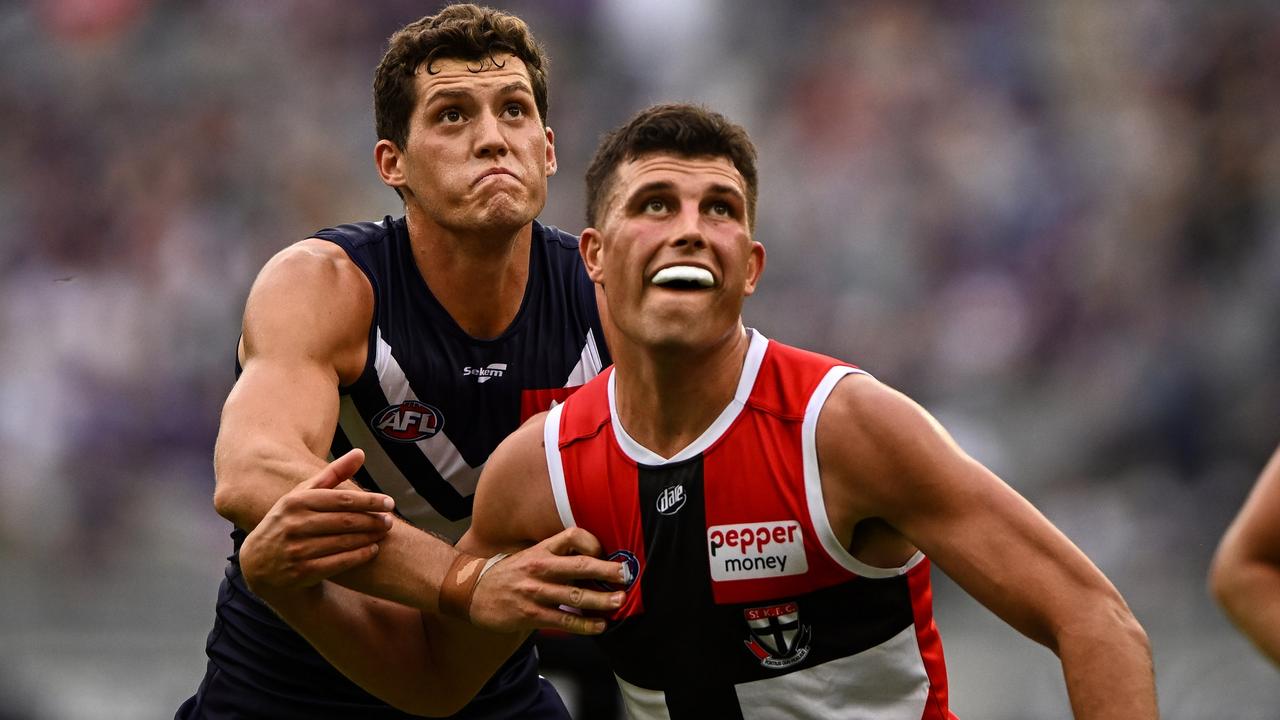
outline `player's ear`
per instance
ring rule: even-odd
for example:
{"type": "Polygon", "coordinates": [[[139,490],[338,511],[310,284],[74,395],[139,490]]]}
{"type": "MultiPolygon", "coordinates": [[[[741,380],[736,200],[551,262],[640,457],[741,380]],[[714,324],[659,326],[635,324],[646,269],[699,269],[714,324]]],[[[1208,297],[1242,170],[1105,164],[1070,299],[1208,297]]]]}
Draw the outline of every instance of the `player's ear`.
{"type": "Polygon", "coordinates": [[[546,143],[546,175],[549,177],[554,175],[558,168],[554,144],[554,131],[549,127],[545,127],[546,143]]]}
{"type": "Polygon", "coordinates": [[[583,230],[580,238],[579,249],[589,277],[594,283],[603,284],[603,237],[599,230],[590,227],[583,230]]]}
{"type": "Polygon", "coordinates": [[[391,141],[386,139],[380,139],[374,147],[375,161],[379,174],[384,184],[394,188],[399,188],[406,184],[401,160],[403,155],[399,147],[391,141]]]}
{"type": "Polygon", "coordinates": [[[766,262],[766,252],[763,244],[755,240],[751,240],[751,248],[748,260],[745,289],[743,294],[748,296],[754,293],[755,289],[764,270],[766,262]]]}

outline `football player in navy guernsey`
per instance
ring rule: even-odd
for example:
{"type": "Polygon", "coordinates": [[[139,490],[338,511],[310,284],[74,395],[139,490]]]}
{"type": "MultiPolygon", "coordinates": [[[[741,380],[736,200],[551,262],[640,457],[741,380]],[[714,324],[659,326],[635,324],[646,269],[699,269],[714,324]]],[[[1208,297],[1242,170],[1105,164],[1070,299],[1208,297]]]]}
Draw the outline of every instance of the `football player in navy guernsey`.
{"type": "MultiPolygon", "coordinates": [[[[845,362],[774,342],[742,325],[741,310],[765,269],[765,248],[753,239],[757,190],[754,150],[744,130],[716,114],[687,104],[651,107],[605,138],[588,172],[588,223],[580,247],[590,276],[606,294],[615,364],[563,403],[526,423],[493,452],[477,490],[473,525],[458,546],[474,557],[458,567],[482,568],[495,553],[514,552],[574,527],[591,532],[607,556],[628,566],[624,604],[601,614],[609,628],[599,636],[632,718],[900,718],[951,719],[942,647],[932,615],[930,568],[934,563],[1007,623],[1059,655],[1074,716],[1091,720],[1152,720],[1158,714],[1148,637],[1116,590],[1089,559],[1014,490],[959,449],[937,422],[912,400],[845,362]]],[[[447,673],[450,681],[474,690],[503,651],[517,647],[523,634],[497,636],[454,621],[384,604],[329,582],[303,587],[289,578],[255,570],[249,580],[280,613],[361,685],[410,709],[427,707],[421,677],[447,673]],[[432,659],[442,648],[453,648],[447,668],[432,659]]],[[[272,510],[333,539],[350,534],[324,529],[355,513],[299,510],[282,501],[272,510]]],[[[491,577],[459,572],[445,580],[451,606],[483,592],[491,577]]],[[[265,560],[295,557],[298,551],[250,534],[243,552],[265,560]]],[[[355,453],[309,481],[307,492],[319,492],[360,463],[355,453]]],[[[301,558],[324,555],[318,539],[301,558]]]]}
{"type": "MultiPolygon", "coordinates": [[[[457,4],[395,32],[375,75],[376,165],[383,181],[404,199],[405,217],[326,228],[280,252],[263,268],[248,297],[238,354],[240,375],[225,405],[215,452],[217,511],[234,523],[234,545],[207,645],[208,671],[197,691],[177,712],[177,718],[367,719],[407,717],[347,680],[246,588],[238,552],[249,530],[287,542],[311,530],[260,521],[276,501],[327,464],[325,459],[360,447],[365,464],[335,496],[340,504],[392,498],[398,515],[365,515],[354,527],[358,542],[340,539],[325,546],[324,575],[373,595],[437,613],[439,587],[459,553],[451,545],[468,527],[477,479],[492,449],[525,418],[563,399],[609,364],[594,292],[572,236],[533,220],[545,205],[548,176],[556,172],[555,140],[547,120],[547,60],[523,21],[509,14],[457,4]]],[[[617,606],[616,593],[582,590],[569,581],[619,577],[620,564],[591,558],[600,548],[584,531],[574,530],[489,568],[490,573],[466,609],[468,619],[492,630],[511,632],[549,626],[583,634],[596,627],[561,605],[590,610],[617,606]]],[[[459,718],[568,718],[564,704],[538,672],[530,643],[516,652],[459,718]]],[[[437,694],[436,713],[461,709],[455,693],[420,676],[417,687],[437,694]]]]}

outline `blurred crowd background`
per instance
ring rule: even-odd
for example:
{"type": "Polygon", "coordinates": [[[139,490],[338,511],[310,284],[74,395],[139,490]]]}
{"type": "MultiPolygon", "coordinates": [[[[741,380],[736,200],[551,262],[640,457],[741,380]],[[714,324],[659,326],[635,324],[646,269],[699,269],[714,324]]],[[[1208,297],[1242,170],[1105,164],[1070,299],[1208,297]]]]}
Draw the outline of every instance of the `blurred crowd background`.
{"type": "MultiPolygon", "coordinates": [[[[1274,2],[1125,0],[798,2],[727,0],[534,0],[498,4],[524,17],[552,55],[550,120],[561,164],[543,220],[575,232],[583,225],[582,173],[600,134],[653,101],[701,101],[747,126],[762,153],[758,236],[770,253],[763,289],[747,304],[747,322],[773,338],[845,357],[924,403],[971,452],[1030,498],[1113,578],[1151,635],[1166,718],[1280,718],[1278,674],[1230,629],[1203,589],[1212,550],[1280,434],[1280,10],[1274,2]]],[[[213,512],[211,452],[221,402],[230,388],[243,299],[259,266],[280,248],[324,226],[400,213],[397,198],[374,174],[370,78],[390,32],[439,6],[431,2],[36,0],[0,6],[0,719],[166,718],[197,685],[230,528],[213,512]]],[[[966,718],[1041,720],[1070,717],[1055,657],[1001,624],[944,578],[937,578],[937,617],[948,649],[954,711],[966,718]]]]}

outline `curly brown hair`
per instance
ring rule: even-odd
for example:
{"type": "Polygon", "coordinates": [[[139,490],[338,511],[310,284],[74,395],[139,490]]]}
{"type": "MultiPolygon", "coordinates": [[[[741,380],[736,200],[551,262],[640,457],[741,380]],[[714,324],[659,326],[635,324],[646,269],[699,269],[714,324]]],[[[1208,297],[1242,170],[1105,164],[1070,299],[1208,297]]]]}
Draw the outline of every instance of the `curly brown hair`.
{"type": "Polygon", "coordinates": [[[387,50],[377,68],[373,84],[375,123],[378,138],[389,140],[402,149],[407,143],[411,116],[417,101],[415,76],[422,66],[431,74],[433,62],[443,59],[496,62],[496,55],[509,54],[522,60],[528,69],[536,108],[545,127],[548,108],[547,75],[549,60],[523,20],[508,13],[472,4],[454,4],[444,8],[435,15],[424,17],[402,28],[390,37],[387,50]]]}

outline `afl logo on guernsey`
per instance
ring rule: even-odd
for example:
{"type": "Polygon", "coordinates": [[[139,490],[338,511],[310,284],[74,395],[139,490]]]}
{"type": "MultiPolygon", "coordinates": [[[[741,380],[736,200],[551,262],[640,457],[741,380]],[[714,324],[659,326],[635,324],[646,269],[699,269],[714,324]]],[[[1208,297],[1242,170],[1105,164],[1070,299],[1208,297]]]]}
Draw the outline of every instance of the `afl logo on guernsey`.
{"type": "Polygon", "coordinates": [[[399,404],[388,406],[374,417],[371,424],[378,434],[392,441],[409,443],[429,438],[435,435],[442,429],[444,422],[443,416],[437,408],[415,400],[409,400],[399,404]]]}
{"type": "Polygon", "coordinates": [[[663,489],[659,494],[656,501],[656,508],[658,512],[664,515],[674,515],[685,505],[686,495],[683,485],[678,484],[663,489]]]}

